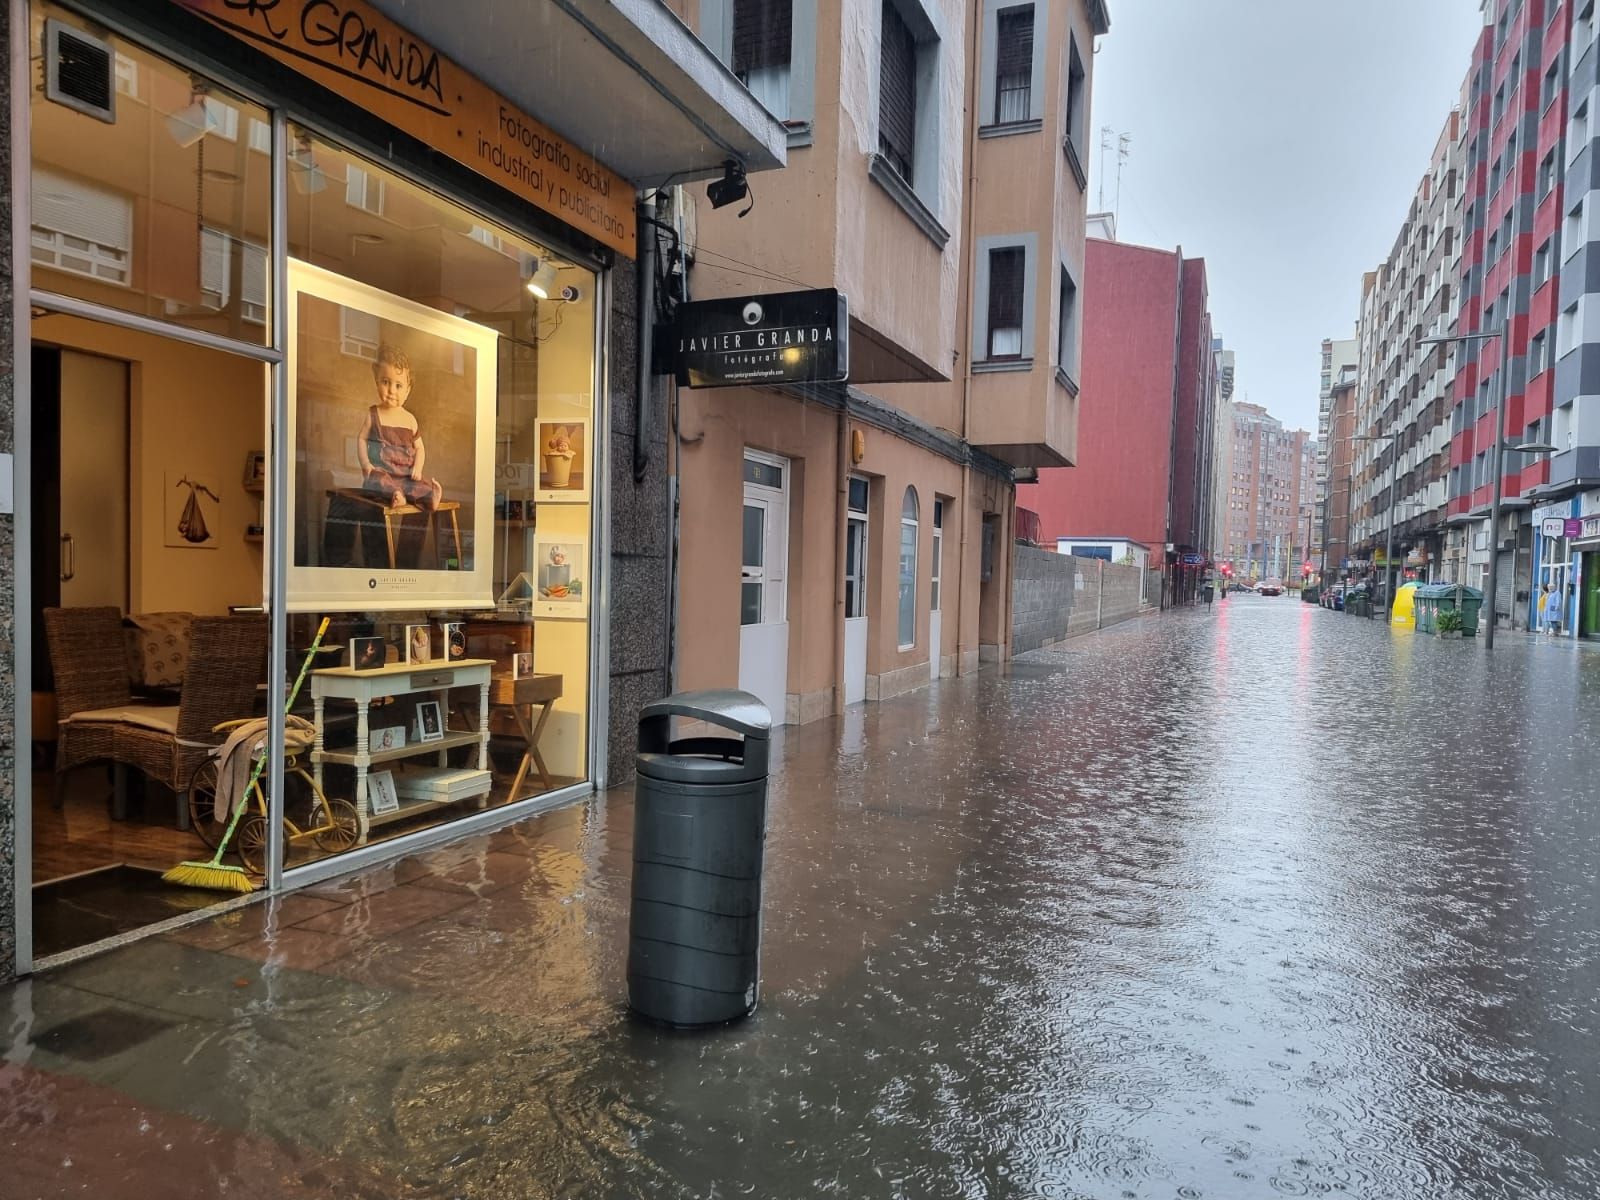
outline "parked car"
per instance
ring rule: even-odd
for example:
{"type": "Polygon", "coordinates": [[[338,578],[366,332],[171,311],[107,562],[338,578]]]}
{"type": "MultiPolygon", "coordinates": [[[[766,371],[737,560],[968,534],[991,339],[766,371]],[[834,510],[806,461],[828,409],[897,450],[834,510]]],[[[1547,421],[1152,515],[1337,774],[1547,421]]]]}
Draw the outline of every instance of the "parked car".
{"type": "Polygon", "coordinates": [[[1263,596],[1280,596],[1284,590],[1283,581],[1278,579],[1264,579],[1256,588],[1257,593],[1263,596]]]}
{"type": "Polygon", "coordinates": [[[1344,604],[1344,596],[1347,589],[1347,585],[1341,583],[1332,585],[1322,593],[1322,602],[1325,607],[1337,611],[1342,611],[1344,604]]]}

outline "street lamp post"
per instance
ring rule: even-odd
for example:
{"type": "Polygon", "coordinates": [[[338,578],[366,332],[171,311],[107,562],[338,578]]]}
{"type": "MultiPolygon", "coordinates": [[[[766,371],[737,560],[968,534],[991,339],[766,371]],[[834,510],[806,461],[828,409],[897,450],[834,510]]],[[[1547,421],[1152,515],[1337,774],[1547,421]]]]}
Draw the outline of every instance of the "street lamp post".
{"type": "MultiPolygon", "coordinates": [[[[1557,447],[1541,443],[1524,443],[1514,446],[1507,446],[1505,425],[1508,406],[1509,378],[1509,341],[1510,321],[1509,316],[1497,331],[1456,335],[1442,335],[1420,339],[1419,345],[1439,345],[1500,339],[1500,378],[1492,468],[1493,480],[1493,495],[1490,514],[1490,558],[1485,600],[1490,615],[1485,635],[1486,647],[1493,649],[1497,620],[1496,610],[1500,545],[1499,523],[1503,499],[1503,455],[1506,450],[1527,454],[1554,453],[1557,447]]],[[[1511,585],[1514,593],[1515,578],[1511,585]]]]}

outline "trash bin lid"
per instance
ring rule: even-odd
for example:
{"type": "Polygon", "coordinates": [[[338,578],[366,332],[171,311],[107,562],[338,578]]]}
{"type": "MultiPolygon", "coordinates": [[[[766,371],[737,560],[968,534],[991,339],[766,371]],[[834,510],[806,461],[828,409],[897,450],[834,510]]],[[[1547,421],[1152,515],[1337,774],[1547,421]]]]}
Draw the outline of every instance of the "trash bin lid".
{"type": "Polygon", "coordinates": [[[640,752],[636,759],[636,770],[644,778],[692,784],[715,785],[747,783],[763,779],[768,771],[765,759],[727,760],[705,755],[651,752],[640,752]]]}
{"type": "Polygon", "coordinates": [[[647,705],[640,712],[640,722],[653,717],[680,716],[702,720],[737,732],[748,738],[769,739],[772,722],[771,713],[756,695],[736,689],[703,689],[675,693],[663,699],[647,705]]]}

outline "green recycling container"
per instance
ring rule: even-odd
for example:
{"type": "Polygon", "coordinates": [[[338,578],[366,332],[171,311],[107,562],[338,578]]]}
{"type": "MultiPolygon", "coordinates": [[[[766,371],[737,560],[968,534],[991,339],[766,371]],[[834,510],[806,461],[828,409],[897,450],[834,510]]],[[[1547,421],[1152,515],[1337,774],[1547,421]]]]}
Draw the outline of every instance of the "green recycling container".
{"type": "MultiPolygon", "coordinates": [[[[1459,591],[1463,636],[1476,636],[1483,594],[1479,589],[1451,583],[1438,583],[1418,591],[1419,600],[1424,590],[1429,593],[1429,623],[1427,632],[1437,632],[1438,614],[1457,608],[1457,596],[1459,591]]],[[[1420,617],[1418,627],[1422,629],[1420,617]]]]}

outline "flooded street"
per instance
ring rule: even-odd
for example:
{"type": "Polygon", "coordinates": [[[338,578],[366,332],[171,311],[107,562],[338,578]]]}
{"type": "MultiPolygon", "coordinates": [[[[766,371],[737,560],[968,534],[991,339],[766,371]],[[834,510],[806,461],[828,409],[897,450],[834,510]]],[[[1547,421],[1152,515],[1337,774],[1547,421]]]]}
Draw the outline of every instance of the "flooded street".
{"type": "Polygon", "coordinates": [[[780,736],[770,814],[761,1008],[742,1025],[670,1035],[629,1020],[623,1005],[632,810],[624,792],[398,865],[241,911],[0,990],[0,1196],[491,1197],[1520,1197],[1584,1200],[1600,1193],[1600,814],[1600,652],[1507,637],[1490,658],[1476,641],[1442,642],[1283,599],[1234,597],[1210,610],[1136,621],[979,676],[780,736]]]}

